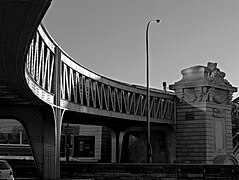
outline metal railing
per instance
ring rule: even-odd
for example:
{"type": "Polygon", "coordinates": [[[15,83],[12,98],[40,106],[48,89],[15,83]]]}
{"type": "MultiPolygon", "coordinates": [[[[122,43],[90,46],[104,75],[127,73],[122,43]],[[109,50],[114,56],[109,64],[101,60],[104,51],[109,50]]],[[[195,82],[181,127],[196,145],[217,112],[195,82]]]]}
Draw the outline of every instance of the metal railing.
{"type": "MultiPolygon", "coordinates": [[[[146,88],[116,81],[110,79],[99,75],[78,64],[63,51],[53,40],[41,24],[40,25],[30,45],[27,57],[25,71],[27,82],[32,91],[41,99],[47,103],[52,105],[56,105],[66,109],[75,110],[71,107],[77,105],[94,108],[94,109],[103,110],[129,115],[145,117],[147,113],[147,105],[146,88]],[[61,104],[57,105],[56,102],[55,95],[57,91],[61,100],[61,104]],[[57,83],[59,88],[55,88],[57,83]],[[55,76],[59,76],[58,80],[55,76]]],[[[169,120],[171,124],[176,118],[176,96],[170,93],[165,92],[161,90],[151,89],[150,96],[150,114],[151,118],[169,120]]]]}

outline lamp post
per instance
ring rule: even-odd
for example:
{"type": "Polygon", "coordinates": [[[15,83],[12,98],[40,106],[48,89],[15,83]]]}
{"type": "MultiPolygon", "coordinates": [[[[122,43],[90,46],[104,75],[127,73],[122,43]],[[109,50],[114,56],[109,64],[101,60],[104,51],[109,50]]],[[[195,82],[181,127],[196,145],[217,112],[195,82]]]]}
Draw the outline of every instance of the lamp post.
{"type": "Polygon", "coordinates": [[[151,23],[158,23],[162,22],[158,19],[156,20],[152,20],[148,22],[146,30],[146,66],[147,70],[146,74],[147,88],[147,162],[150,163],[152,162],[152,147],[150,137],[151,139],[150,126],[150,100],[149,83],[149,34],[149,28],[151,23]]]}

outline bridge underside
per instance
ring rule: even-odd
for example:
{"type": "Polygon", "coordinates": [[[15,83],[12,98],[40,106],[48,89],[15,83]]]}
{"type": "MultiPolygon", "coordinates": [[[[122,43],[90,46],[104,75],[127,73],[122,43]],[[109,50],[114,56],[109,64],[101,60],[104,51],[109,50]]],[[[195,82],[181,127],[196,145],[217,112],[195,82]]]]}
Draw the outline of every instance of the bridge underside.
{"type": "MultiPolygon", "coordinates": [[[[63,118],[63,123],[81,124],[94,125],[107,126],[123,128],[131,126],[139,126],[146,127],[147,125],[147,121],[145,117],[144,118],[140,117],[137,120],[137,117],[132,118],[134,119],[121,118],[121,116],[117,117],[111,116],[113,117],[108,116],[98,115],[96,114],[82,113],[71,111],[65,111],[63,118]]],[[[172,127],[173,129],[173,124],[169,123],[171,121],[167,121],[163,119],[161,121],[158,119],[152,118],[151,121],[151,126],[162,124],[164,124],[172,127]]]]}
{"type": "MultiPolygon", "coordinates": [[[[106,116],[92,115],[84,113],[80,113],[68,111],[65,111],[63,118],[63,123],[80,124],[106,126],[109,131],[110,129],[111,139],[111,162],[130,162],[134,163],[138,162],[146,162],[147,132],[147,124],[146,119],[143,121],[118,118],[110,117],[106,116]],[[141,151],[136,150],[141,148],[141,151]]],[[[162,163],[173,163],[175,160],[175,131],[173,125],[166,123],[158,123],[152,122],[150,132],[151,130],[151,138],[153,149],[153,162],[162,163]]]]}
{"type": "MultiPolygon", "coordinates": [[[[39,170],[43,177],[51,178],[50,176],[54,179],[55,174],[51,174],[54,172],[48,167],[54,166],[55,168],[56,159],[55,155],[60,148],[61,147],[56,148],[55,145],[56,141],[54,131],[51,130],[55,128],[53,109],[42,106],[22,106],[16,105],[14,106],[6,106],[1,108],[0,113],[0,118],[7,119],[15,119],[22,123],[28,135],[31,148],[39,170]]],[[[80,113],[70,112],[69,111],[64,113],[63,123],[84,124],[91,125],[106,126],[110,132],[111,152],[108,156],[111,156],[109,162],[146,162],[146,122],[133,121],[129,121],[121,119],[116,119],[107,117],[95,116],[80,113]],[[136,151],[136,149],[141,149],[141,151],[136,151]]],[[[175,159],[175,133],[173,127],[167,124],[160,124],[152,123],[151,129],[153,149],[153,158],[154,162],[172,163],[175,159]],[[160,142],[162,146],[159,147],[160,142]]]]}

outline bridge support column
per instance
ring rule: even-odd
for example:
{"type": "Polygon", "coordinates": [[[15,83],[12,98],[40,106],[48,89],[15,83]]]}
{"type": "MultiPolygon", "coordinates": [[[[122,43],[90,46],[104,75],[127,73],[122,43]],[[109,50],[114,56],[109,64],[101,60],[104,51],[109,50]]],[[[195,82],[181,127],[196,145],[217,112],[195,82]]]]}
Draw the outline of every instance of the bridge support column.
{"type": "Polygon", "coordinates": [[[23,119],[24,125],[26,128],[29,138],[30,143],[33,151],[34,158],[37,163],[40,174],[42,179],[48,179],[46,180],[55,179],[60,179],[60,147],[61,133],[62,119],[64,112],[63,110],[57,108],[53,108],[53,112],[51,112],[50,108],[45,108],[41,111],[34,110],[34,115],[30,115],[25,119],[23,119]]]}
{"type": "Polygon", "coordinates": [[[21,122],[25,129],[27,133],[29,141],[35,162],[41,179],[57,179],[56,172],[56,151],[55,144],[56,140],[55,135],[55,126],[53,114],[50,107],[37,106],[35,107],[27,107],[21,106],[23,107],[5,107],[0,109],[0,114],[1,118],[11,118],[16,119],[21,122]]]}
{"type": "Polygon", "coordinates": [[[232,135],[231,112],[231,103],[232,95],[237,89],[234,87],[224,78],[225,74],[218,69],[216,63],[208,63],[208,67],[202,66],[197,66],[186,69],[181,72],[183,76],[181,80],[170,86],[170,89],[174,89],[179,99],[177,106],[176,143],[176,157],[178,162],[187,163],[218,164],[236,164],[237,162],[232,155],[232,135]]]}
{"type": "Polygon", "coordinates": [[[60,109],[61,89],[61,77],[62,71],[61,52],[58,46],[55,49],[55,60],[56,58],[54,73],[54,78],[53,91],[55,95],[54,98],[55,106],[52,106],[53,114],[54,114],[55,132],[55,174],[56,174],[55,177],[56,179],[60,179],[60,154],[61,136],[61,132],[63,116],[65,111],[64,109],[60,109]]]}
{"type": "Polygon", "coordinates": [[[60,179],[60,151],[61,139],[61,135],[62,121],[65,110],[60,109],[55,107],[52,107],[53,109],[55,124],[55,139],[56,137],[55,142],[55,167],[56,179],[60,179]]]}
{"type": "Polygon", "coordinates": [[[111,137],[111,147],[112,145],[111,152],[111,162],[114,163],[120,163],[122,148],[123,141],[123,137],[125,133],[124,131],[110,129],[111,137]]]}

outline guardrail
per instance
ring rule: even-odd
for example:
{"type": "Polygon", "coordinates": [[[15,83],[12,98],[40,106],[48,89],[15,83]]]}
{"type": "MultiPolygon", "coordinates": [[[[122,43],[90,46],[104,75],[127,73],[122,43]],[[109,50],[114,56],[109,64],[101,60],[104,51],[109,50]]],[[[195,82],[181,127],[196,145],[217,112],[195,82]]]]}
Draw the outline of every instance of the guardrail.
{"type": "MultiPolygon", "coordinates": [[[[137,116],[146,116],[147,112],[147,103],[146,90],[144,87],[115,81],[97,74],[78,64],[63,51],[53,40],[41,24],[40,25],[30,45],[25,66],[25,75],[28,84],[33,93],[48,104],[59,106],[62,108],[73,110],[72,107],[77,105],[94,108],[95,109],[127,114],[137,116]],[[56,104],[56,94],[60,94],[60,104],[56,104]],[[73,105],[68,106],[70,102],[73,105]],[[60,76],[58,80],[56,76],[60,76]]],[[[150,116],[157,119],[176,120],[176,97],[171,93],[165,92],[161,90],[151,89],[150,94],[150,116]]]]}

